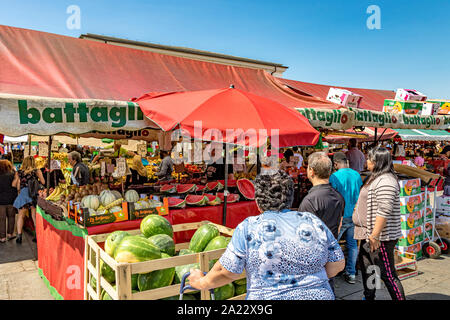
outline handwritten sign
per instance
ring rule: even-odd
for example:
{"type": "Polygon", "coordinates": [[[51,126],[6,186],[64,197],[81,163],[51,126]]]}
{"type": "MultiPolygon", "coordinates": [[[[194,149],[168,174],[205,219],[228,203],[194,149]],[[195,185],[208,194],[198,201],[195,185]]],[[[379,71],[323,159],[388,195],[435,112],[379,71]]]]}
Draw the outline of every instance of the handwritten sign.
{"type": "Polygon", "coordinates": [[[102,177],[105,176],[106,170],[106,163],[103,161],[101,161],[101,175],[102,177]]]}
{"type": "Polygon", "coordinates": [[[59,149],[59,143],[57,141],[53,140],[52,143],[51,147],[51,151],[53,151],[57,152],[59,149]]]}
{"type": "Polygon", "coordinates": [[[142,156],[140,157],[145,157],[147,153],[147,148],[146,144],[141,144],[137,145],[137,151],[138,155],[142,156]]]}
{"type": "Polygon", "coordinates": [[[121,177],[125,176],[127,172],[127,168],[126,159],[124,158],[119,158],[116,160],[117,172],[117,176],[121,177]]]}
{"type": "Polygon", "coordinates": [[[38,155],[40,156],[47,157],[48,155],[48,144],[46,143],[39,143],[39,148],[38,155]]]}

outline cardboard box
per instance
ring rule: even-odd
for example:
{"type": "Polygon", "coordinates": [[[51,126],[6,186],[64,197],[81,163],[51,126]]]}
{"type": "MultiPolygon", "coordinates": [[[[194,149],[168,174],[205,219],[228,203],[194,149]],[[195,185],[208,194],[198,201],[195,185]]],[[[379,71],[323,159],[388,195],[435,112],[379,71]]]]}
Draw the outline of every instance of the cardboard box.
{"type": "Polygon", "coordinates": [[[401,180],[399,181],[400,191],[400,196],[410,196],[417,195],[421,193],[421,181],[420,177],[415,179],[405,180],[401,180]]]}
{"type": "Polygon", "coordinates": [[[436,211],[440,213],[450,213],[450,196],[447,196],[443,195],[441,196],[436,198],[436,211]]]}
{"type": "Polygon", "coordinates": [[[423,103],[422,112],[421,114],[424,115],[437,115],[439,111],[440,105],[440,103],[427,101],[423,103]]]}
{"type": "Polygon", "coordinates": [[[426,101],[427,97],[422,93],[416,90],[412,89],[407,89],[399,88],[401,89],[397,89],[396,93],[395,100],[408,101],[426,101]]]}
{"type": "Polygon", "coordinates": [[[425,221],[429,221],[434,219],[433,210],[431,207],[427,206],[425,210],[424,209],[425,213],[425,221]]]}
{"type": "Polygon", "coordinates": [[[425,206],[424,207],[423,197],[423,193],[420,193],[419,195],[400,197],[400,210],[402,214],[408,214],[414,212],[416,212],[422,210],[425,206]]]}
{"type": "Polygon", "coordinates": [[[420,243],[416,243],[416,244],[408,246],[397,246],[397,250],[399,251],[399,255],[408,258],[413,258],[414,256],[410,254],[415,254],[417,259],[418,259],[422,257],[422,244],[420,243]]]}
{"type": "Polygon", "coordinates": [[[361,102],[363,97],[362,96],[347,90],[335,88],[330,88],[326,99],[329,101],[342,105],[346,107],[359,108],[361,102]]]}
{"type": "Polygon", "coordinates": [[[423,228],[424,227],[420,226],[419,227],[405,231],[406,230],[402,230],[402,236],[398,241],[398,246],[403,246],[405,247],[410,246],[414,244],[419,243],[423,241],[423,228]]]}
{"type": "Polygon", "coordinates": [[[164,198],[163,201],[163,206],[150,208],[140,209],[136,209],[135,207],[135,203],[127,202],[126,204],[128,212],[129,212],[130,220],[135,220],[142,219],[147,216],[151,214],[155,214],[164,216],[169,214],[168,198],[164,198]]]}
{"type": "Polygon", "coordinates": [[[106,214],[96,215],[90,215],[88,208],[82,208],[78,203],[77,216],[77,223],[86,227],[112,223],[117,222],[130,220],[129,219],[128,211],[126,207],[126,202],[123,202],[120,211],[112,212],[106,214]]]}
{"type": "Polygon", "coordinates": [[[438,115],[450,115],[450,100],[430,100],[426,102],[435,103],[439,103],[439,106],[437,112],[438,115]]]}
{"type": "Polygon", "coordinates": [[[420,211],[407,214],[402,214],[401,217],[401,229],[406,231],[412,229],[416,228],[423,225],[424,223],[424,215],[425,209],[420,211]]]}
{"type": "Polygon", "coordinates": [[[450,217],[442,217],[442,216],[436,219],[436,229],[440,236],[444,238],[450,239],[450,217]]]}
{"type": "Polygon", "coordinates": [[[424,241],[431,240],[433,239],[433,222],[431,221],[427,222],[425,222],[424,231],[424,241]]]}
{"type": "Polygon", "coordinates": [[[386,112],[398,114],[418,115],[422,115],[423,102],[417,101],[402,101],[386,99],[384,101],[383,112],[386,112]]]}

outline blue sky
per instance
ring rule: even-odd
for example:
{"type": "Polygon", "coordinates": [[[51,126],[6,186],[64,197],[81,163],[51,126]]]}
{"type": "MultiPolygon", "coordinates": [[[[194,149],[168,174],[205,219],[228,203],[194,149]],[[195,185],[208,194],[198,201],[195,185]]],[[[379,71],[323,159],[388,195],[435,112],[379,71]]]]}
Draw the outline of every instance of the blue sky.
{"type": "Polygon", "coordinates": [[[0,0],[0,24],[43,31],[77,37],[83,33],[93,33],[170,45],[181,46],[279,63],[289,66],[283,77],[291,79],[333,85],[380,89],[413,88],[426,94],[431,98],[450,98],[450,5],[450,0],[419,1],[415,0],[352,0],[276,1],[254,0],[239,1],[233,0],[159,0],[139,1],[93,0],[23,1],[0,0]],[[70,30],[65,26],[69,15],[65,12],[69,5],[78,5],[81,10],[81,30],[70,30]],[[366,22],[371,14],[365,13],[370,4],[379,6],[381,14],[381,30],[368,30],[366,22]]]}

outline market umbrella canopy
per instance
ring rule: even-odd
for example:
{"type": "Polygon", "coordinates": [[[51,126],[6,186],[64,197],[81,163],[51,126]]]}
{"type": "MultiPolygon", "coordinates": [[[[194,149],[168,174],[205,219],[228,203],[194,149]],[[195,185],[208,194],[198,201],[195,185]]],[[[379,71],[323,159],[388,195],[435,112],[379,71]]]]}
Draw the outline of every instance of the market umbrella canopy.
{"type": "Polygon", "coordinates": [[[307,119],[294,109],[285,106],[272,100],[232,87],[231,88],[185,92],[159,93],[150,93],[134,100],[140,107],[145,116],[165,131],[180,129],[191,137],[195,139],[253,146],[260,146],[266,144],[268,136],[272,140],[279,138],[279,147],[300,146],[308,146],[315,145],[319,138],[319,132],[310,125],[307,119]]]}

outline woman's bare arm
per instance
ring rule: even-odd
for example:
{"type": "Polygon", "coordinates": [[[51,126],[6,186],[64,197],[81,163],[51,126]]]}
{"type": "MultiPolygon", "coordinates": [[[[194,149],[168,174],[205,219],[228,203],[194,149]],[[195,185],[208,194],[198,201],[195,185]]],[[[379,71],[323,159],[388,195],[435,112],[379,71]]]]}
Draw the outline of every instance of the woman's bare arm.
{"type": "Polygon", "coordinates": [[[340,260],[335,262],[330,262],[326,263],[325,268],[327,275],[329,279],[334,277],[345,268],[345,259],[340,260]]]}
{"type": "Polygon", "coordinates": [[[205,277],[199,269],[191,269],[191,273],[188,279],[191,286],[197,289],[201,290],[217,288],[225,285],[241,278],[241,274],[233,273],[227,270],[217,261],[216,263],[205,277]]]}

